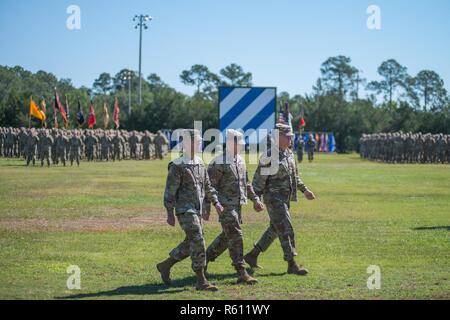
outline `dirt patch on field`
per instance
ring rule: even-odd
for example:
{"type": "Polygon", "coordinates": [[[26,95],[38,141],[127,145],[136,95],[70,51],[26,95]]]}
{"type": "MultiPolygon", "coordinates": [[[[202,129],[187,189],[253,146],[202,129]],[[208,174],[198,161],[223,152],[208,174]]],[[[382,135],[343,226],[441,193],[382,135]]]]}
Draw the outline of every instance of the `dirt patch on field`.
{"type": "MultiPolygon", "coordinates": [[[[113,211],[109,209],[99,217],[85,218],[87,217],[73,218],[50,219],[42,218],[13,218],[9,217],[0,219],[0,229],[14,231],[26,231],[30,232],[41,231],[70,231],[74,232],[78,231],[101,232],[111,231],[116,232],[125,232],[131,230],[139,230],[157,228],[163,226],[167,226],[165,213],[150,214],[145,216],[141,215],[136,217],[121,217],[115,215],[125,213],[119,210],[113,211]],[[107,212],[108,216],[102,216],[107,212]]],[[[269,219],[266,212],[259,213],[251,212],[246,212],[243,216],[243,220],[245,224],[259,223],[262,222],[268,223],[269,219]]],[[[218,224],[217,212],[213,211],[209,222],[204,222],[207,224],[218,224]]],[[[147,212],[150,210],[146,209],[141,211],[147,212]]],[[[136,209],[134,213],[138,212],[136,209]]]]}
{"type": "Polygon", "coordinates": [[[50,220],[46,219],[0,219],[0,228],[13,231],[96,231],[123,231],[145,229],[166,225],[166,221],[164,215],[151,215],[153,216],[124,218],[89,218],[67,219],[50,220]]]}

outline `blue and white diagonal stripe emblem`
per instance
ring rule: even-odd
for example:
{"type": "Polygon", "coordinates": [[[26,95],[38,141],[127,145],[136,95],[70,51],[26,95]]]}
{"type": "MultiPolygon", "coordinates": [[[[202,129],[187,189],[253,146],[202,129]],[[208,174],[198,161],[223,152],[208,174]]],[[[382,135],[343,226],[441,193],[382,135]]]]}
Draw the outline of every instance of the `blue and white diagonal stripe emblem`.
{"type": "Polygon", "coordinates": [[[227,129],[239,129],[245,132],[250,129],[256,130],[261,129],[272,130],[275,126],[276,98],[276,88],[253,88],[231,87],[219,87],[219,126],[222,133],[227,129]]]}

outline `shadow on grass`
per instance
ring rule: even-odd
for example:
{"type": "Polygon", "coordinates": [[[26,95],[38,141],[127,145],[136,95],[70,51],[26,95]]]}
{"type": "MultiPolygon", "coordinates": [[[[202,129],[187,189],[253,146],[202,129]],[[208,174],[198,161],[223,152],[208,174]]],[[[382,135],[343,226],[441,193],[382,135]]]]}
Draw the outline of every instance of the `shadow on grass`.
{"type": "Polygon", "coordinates": [[[415,230],[421,231],[434,230],[445,230],[450,231],[450,226],[433,226],[431,227],[419,227],[412,229],[415,230]]]}
{"type": "MultiPolygon", "coordinates": [[[[110,290],[90,293],[77,294],[73,295],[59,297],[55,297],[55,299],[86,299],[102,297],[108,297],[128,295],[148,295],[171,294],[178,293],[189,290],[188,286],[195,286],[196,280],[196,276],[192,276],[181,279],[173,279],[171,285],[166,285],[162,283],[154,283],[131,286],[125,286],[110,290]]],[[[211,275],[207,278],[212,282],[237,276],[234,274],[216,275],[211,275]]]]}

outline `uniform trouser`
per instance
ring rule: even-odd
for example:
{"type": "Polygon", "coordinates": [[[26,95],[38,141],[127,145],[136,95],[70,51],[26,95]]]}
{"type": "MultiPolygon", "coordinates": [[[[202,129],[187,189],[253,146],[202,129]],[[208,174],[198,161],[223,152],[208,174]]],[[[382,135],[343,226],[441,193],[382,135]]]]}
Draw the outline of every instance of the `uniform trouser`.
{"type": "Polygon", "coordinates": [[[52,158],[51,155],[51,151],[49,150],[43,150],[41,154],[41,156],[40,161],[41,159],[41,164],[45,163],[44,162],[45,159],[46,161],[48,166],[49,166],[51,162],[50,159],[52,158]]]}
{"type": "Polygon", "coordinates": [[[105,147],[101,149],[101,160],[109,160],[109,155],[108,151],[109,152],[108,148],[105,148],[105,147]]]}
{"type": "Polygon", "coordinates": [[[76,161],[78,165],[80,162],[80,156],[79,152],[73,151],[71,151],[70,154],[70,160],[72,164],[74,160],[75,161],[76,161]]]}
{"type": "Polygon", "coordinates": [[[177,214],[177,218],[181,227],[186,235],[185,239],[175,248],[170,252],[170,256],[177,261],[181,261],[190,256],[192,261],[192,268],[194,272],[202,270],[206,265],[206,250],[201,218],[199,215],[192,213],[185,213],[183,214],[177,214]]]}
{"type": "Polygon", "coordinates": [[[298,162],[302,162],[303,160],[303,152],[297,152],[298,162]]]}
{"type": "Polygon", "coordinates": [[[89,161],[93,161],[94,159],[94,147],[90,146],[86,148],[86,153],[88,162],[89,161]]]}
{"type": "Polygon", "coordinates": [[[243,257],[243,236],[241,226],[241,217],[240,219],[241,210],[241,206],[224,206],[225,211],[218,217],[222,227],[222,231],[210,245],[207,249],[206,254],[208,261],[213,261],[227,249],[229,250],[229,254],[232,261],[232,265],[236,268],[245,268],[245,263],[243,257]]]}
{"type": "Polygon", "coordinates": [[[291,221],[289,210],[289,199],[266,198],[264,202],[268,211],[270,220],[270,224],[260,239],[255,245],[262,252],[266,251],[276,238],[279,238],[284,255],[284,261],[291,261],[297,254],[295,247],[295,236],[291,221]]]}
{"type": "Polygon", "coordinates": [[[119,161],[121,160],[121,156],[122,152],[120,148],[115,148],[114,151],[113,156],[113,160],[118,159],[119,161]]]}
{"type": "Polygon", "coordinates": [[[66,160],[65,150],[63,149],[57,149],[56,156],[56,161],[61,161],[64,165],[66,160]]]}
{"type": "Polygon", "coordinates": [[[35,156],[35,152],[34,150],[32,151],[28,151],[27,156],[27,165],[32,161],[34,165],[36,157],[35,156]]]}
{"type": "Polygon", "coordinates": [[[314,152],[309,151],[308,154],[308,160],[313,160],[314,158],[314,152]]]}
{"type": "Polygon", "coordinates": [[[143,158],[147,160],[150,159],[150,149],[149,145],[144,145],[143,148],[143,158]]]}
{"type": "Polygon", "coordinates": [[[131,146],[130,149],[130,158],[131,158],[135,157],[133,158],[137,159],[137,147],[135,146],[131,146]]]}
{"type": "Polygon", "coordinates": [[[156,154],[156,158],[161,159],[163,159],[163,153],[162,146],[158,145],[156,145],[156,149],[155,150],[156,154]]]}

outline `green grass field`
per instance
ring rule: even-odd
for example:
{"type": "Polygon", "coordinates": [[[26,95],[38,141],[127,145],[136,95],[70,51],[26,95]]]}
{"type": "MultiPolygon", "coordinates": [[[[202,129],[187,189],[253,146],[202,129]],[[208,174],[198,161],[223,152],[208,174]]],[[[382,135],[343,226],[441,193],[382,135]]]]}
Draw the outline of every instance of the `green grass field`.
{"type": "MultiPolygon", "coordinates": [[[[167,169],[167,161],[125,161],[113,163],[84,163],[79,167],[26,167],[22,161],[0,159],[0,299],[7,299],[237,299],[450,299],[450,165],[391,165],[362,161],[357,154],[349,155],[318,155],[314,163],[303,163],[300,167],[303,179],[316,194],[317,200],[309,203],[303,198],[291,208],[300,262],[311,271],[307,277],[287,275],[280,245],[278,241],[259,259],[264,268],[254,272],[260,283],[251,287],[235,284],[235,275],[227,252],[210,266],[211,279],[221,290],[215,293],[199,293],[194,290],[195,281],[188,259],[176,265],[173,270],[174,284],[169,287],[162,284],[154,266],[184,237],[179,226],[172,228],[165,224],[162,196],[167,169]],[[66,284],[68,276],[66,270],[69,265],[78,265],[81,270],[81,290],[68,290],[66,284]],[[368,265],[378,265],[381,269],[381,290],[367,289],[368,265]]],[[[245,249],[249,250],[268,224],[267,212],[255,213],[249,204],[244,210],[245,249]]],[[[220,230],[216,214],[211,221],[206,223],[205,236],[209,244],[220,230]]],[[[250,175],[256,167],[249,166],[250,175]]]]}

